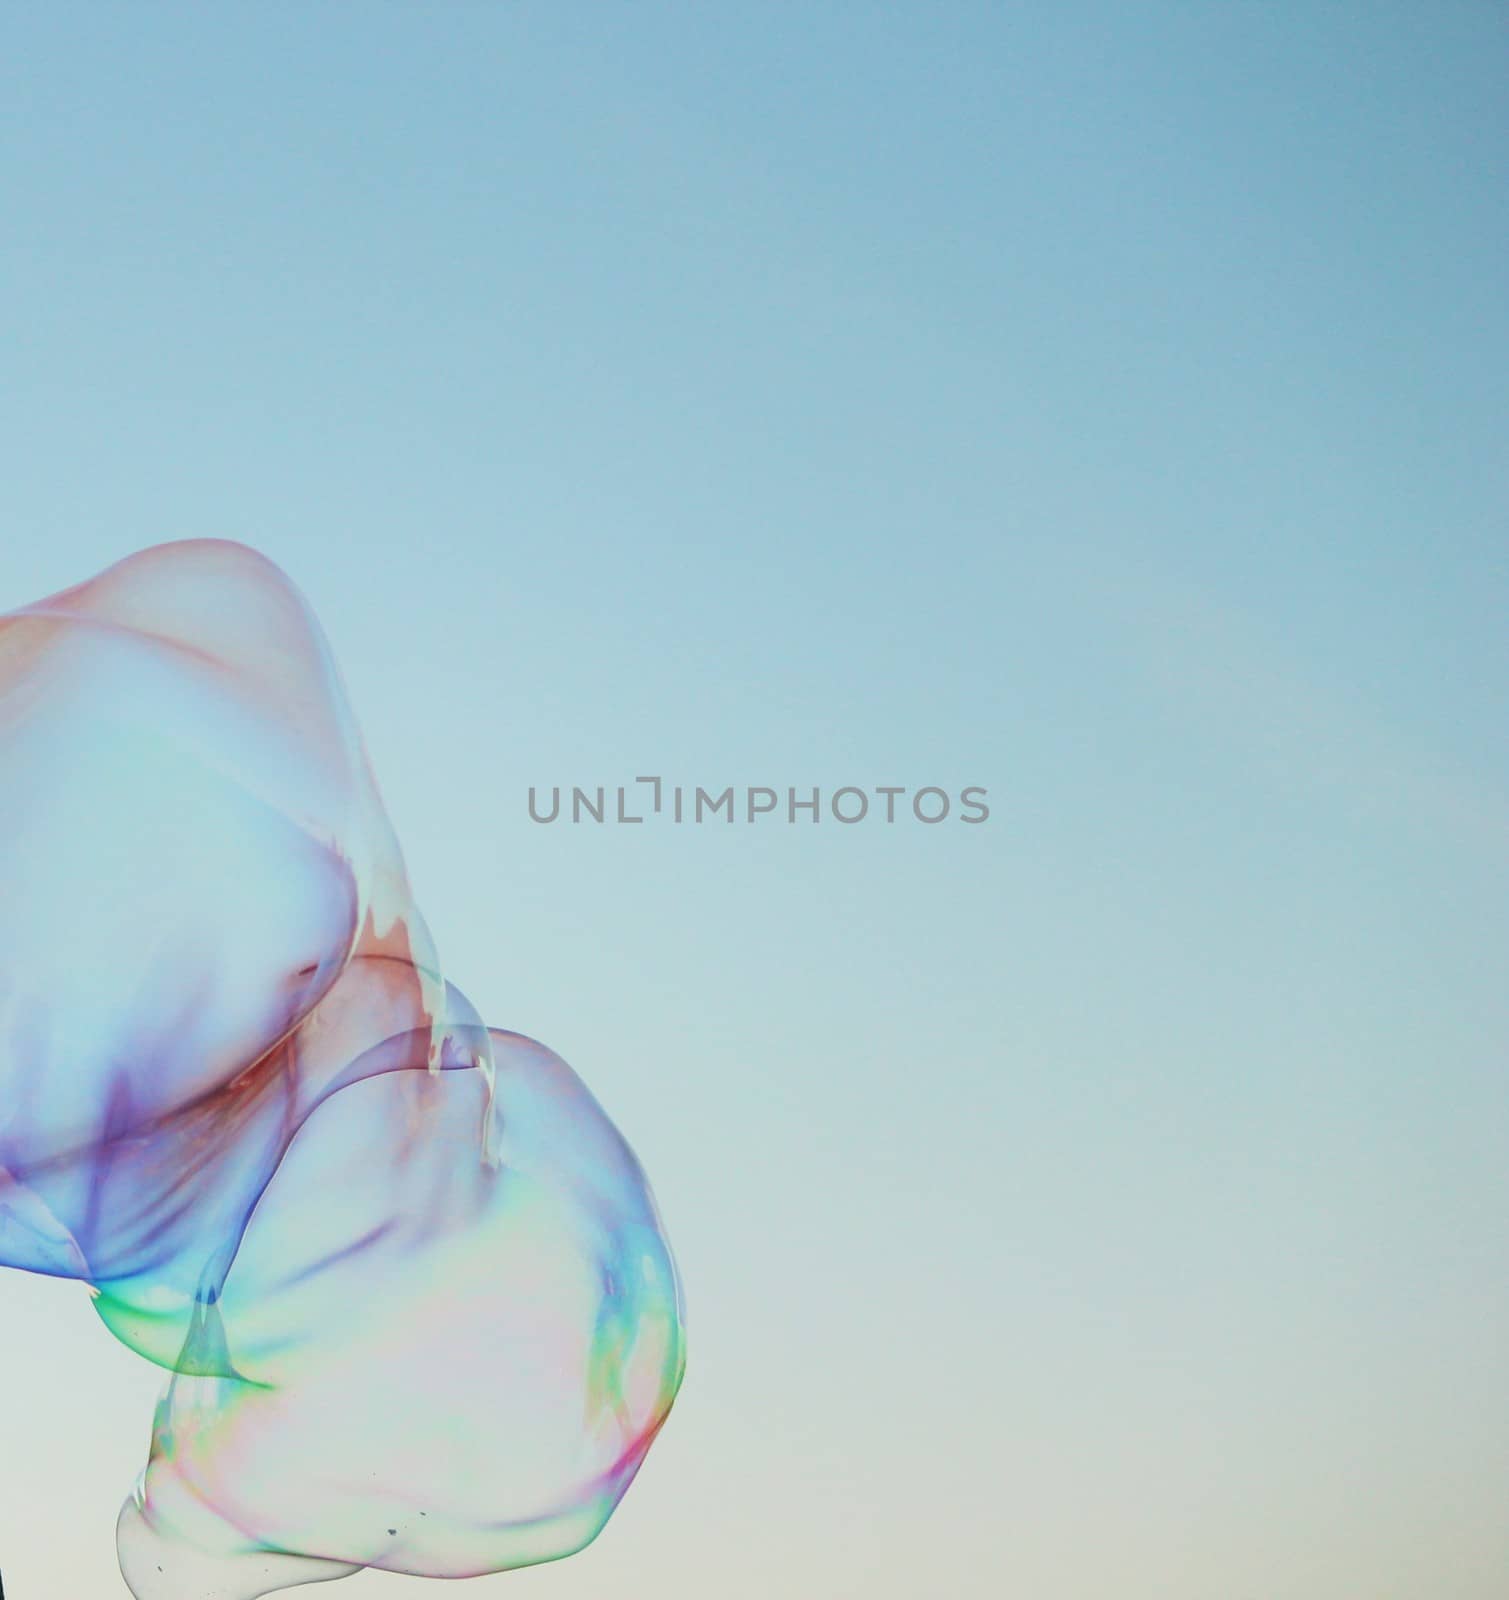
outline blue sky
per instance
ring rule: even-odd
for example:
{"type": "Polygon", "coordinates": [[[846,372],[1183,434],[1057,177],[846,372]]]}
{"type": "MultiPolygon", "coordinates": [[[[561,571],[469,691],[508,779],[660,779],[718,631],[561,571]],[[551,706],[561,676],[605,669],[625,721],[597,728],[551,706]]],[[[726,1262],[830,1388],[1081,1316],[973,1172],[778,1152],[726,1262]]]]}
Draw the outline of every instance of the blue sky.
{"type": "MultiPolygon", "coordinates": [[[[326,622],[447,968],[493,1022],[543,1037],[586,1076],[650,1169],[688,1282],[690,1372],[679,1409],[608,1534],[581,1559],[475,1587],[531,1595],[910,1597],[1173,1600],[1495,1600],[1509,1565],[1505,1080],[1509,742],[1506,738],[1506,20],[1493,6],[1421,5],[14,7],[0,52],[3,342],[0,607],[25,601],[157,540],[210,534],[249,541],[285,566],[326,622]],[[689,784],[989,786],[986,827],[539,828],[526,819],[528,785],[619,783],[647,771],[689,784]]],[[[47,1478],[6,1480],[0,1565],[22,1597],[64,1541],[78,1592],[108,1593],[109,1521],[144,1443],[152,1388],[97,1327],[56,1336],[60,1286],[0,1283],[51,1385],[0,1398],[0,1417],[57,1474],[92,1433],[98,1462],[65,1512],[47,1478]]],[[[418,1596],[417,1581],[360,1577],[350,1590],[418,1596]]]]}

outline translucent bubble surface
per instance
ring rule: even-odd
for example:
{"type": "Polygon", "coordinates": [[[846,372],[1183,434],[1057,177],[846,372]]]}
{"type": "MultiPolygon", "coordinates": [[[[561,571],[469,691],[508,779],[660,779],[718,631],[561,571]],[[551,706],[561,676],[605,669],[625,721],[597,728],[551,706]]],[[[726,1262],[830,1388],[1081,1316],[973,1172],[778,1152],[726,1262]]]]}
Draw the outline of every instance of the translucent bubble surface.
{"type": "Polygon", "coordinates": [[[171,1374],[154,1423],[149,1464],[118,1520],[120,1566],[137,1600],[242,1599],[371,1567],[432,1576],[464,1576],[559,1558],[594,1538],[631,1481],[672,1403],[685,1361],[679,1285],[651,1195],[634,1156],[572,1070],[539,1043],[485,1027],[465,999],[443,980],[326,643],[306,605],[277,568],[244,547],[204,540],[146,550],[78,587],[0,619],[0,1265],[86,1280],[112,1333],[171,1374]]]}

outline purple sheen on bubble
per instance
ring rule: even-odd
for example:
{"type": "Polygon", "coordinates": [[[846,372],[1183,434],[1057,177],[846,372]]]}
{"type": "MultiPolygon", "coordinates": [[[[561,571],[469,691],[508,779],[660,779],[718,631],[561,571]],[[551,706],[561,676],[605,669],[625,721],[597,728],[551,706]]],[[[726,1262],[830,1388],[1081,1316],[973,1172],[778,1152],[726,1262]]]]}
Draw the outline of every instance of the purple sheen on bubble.
{"type": "Polygon", "coordinates": [[[642,1169],[580,1080],[541,1044],[484,1026],[462,995],[443,981],[329,650],[309,609],[276,567],[242,546],[195,541],[151,549],[60,595],[0,618],[0,882],[0,1263],[88,1282],[100,1317],[121,1341],[170,1371],[144,1475],[118,1521],[121,1568],[137,1600],[196,1595],[238,1600],[371,1567],[441,1577],[494,1571],[567,1555],[595,1537],[635,1474],[673,1401],[685,1362],[680,1289],[642,1169]]]}

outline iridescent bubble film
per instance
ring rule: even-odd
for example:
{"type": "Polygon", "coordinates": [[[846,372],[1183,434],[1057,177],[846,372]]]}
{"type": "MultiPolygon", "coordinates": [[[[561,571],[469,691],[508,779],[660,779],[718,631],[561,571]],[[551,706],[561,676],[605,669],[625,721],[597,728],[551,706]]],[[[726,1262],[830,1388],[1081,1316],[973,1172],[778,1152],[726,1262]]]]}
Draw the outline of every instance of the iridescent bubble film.
{"type": "Polygon", "coordinates": [[[201,540],[143,551],[79,586],[0,618],[0,1265],[85,1281],[110,1332],[170,1375],[154,1421],[148,1464],[118,1519],[120,1567],[136,1600],[240,1600],[370,1567],[442,1578],[555,1560],[592,1540],[621,1498],[671,1407],[685,1364],[680,1289],[652,1196],[635,1156],[570,1067],[537,1042],[487,1026],[442,974],[328,648],[312,613],[278,568],[240,545],[201,540]]]}

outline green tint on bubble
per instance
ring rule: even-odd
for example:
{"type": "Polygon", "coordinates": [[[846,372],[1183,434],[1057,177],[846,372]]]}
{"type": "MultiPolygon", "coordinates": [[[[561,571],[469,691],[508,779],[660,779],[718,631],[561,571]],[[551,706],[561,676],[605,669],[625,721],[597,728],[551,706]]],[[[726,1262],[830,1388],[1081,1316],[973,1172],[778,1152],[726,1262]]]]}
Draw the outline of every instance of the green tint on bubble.
{"type": "Polygon", "coordinates": [[[115,1337],[169,1371],[144,1474],[118,1520],[120,1566],[137,1600],[240,1600],[370,1567],[450,1578],[570,1555],[598,1533],[635,1474],[673,1401],[685,1362],[680,1293],[664,1233],[636,1158],[575,1074],[541,1044],[487,1027],[441,973],[326,643],[308,608],[275,566],[238,545],[198,541],[144,551],[80,586],[0,619],[0,1088],[0,1264],[86,1281],[115,1337]]]}

